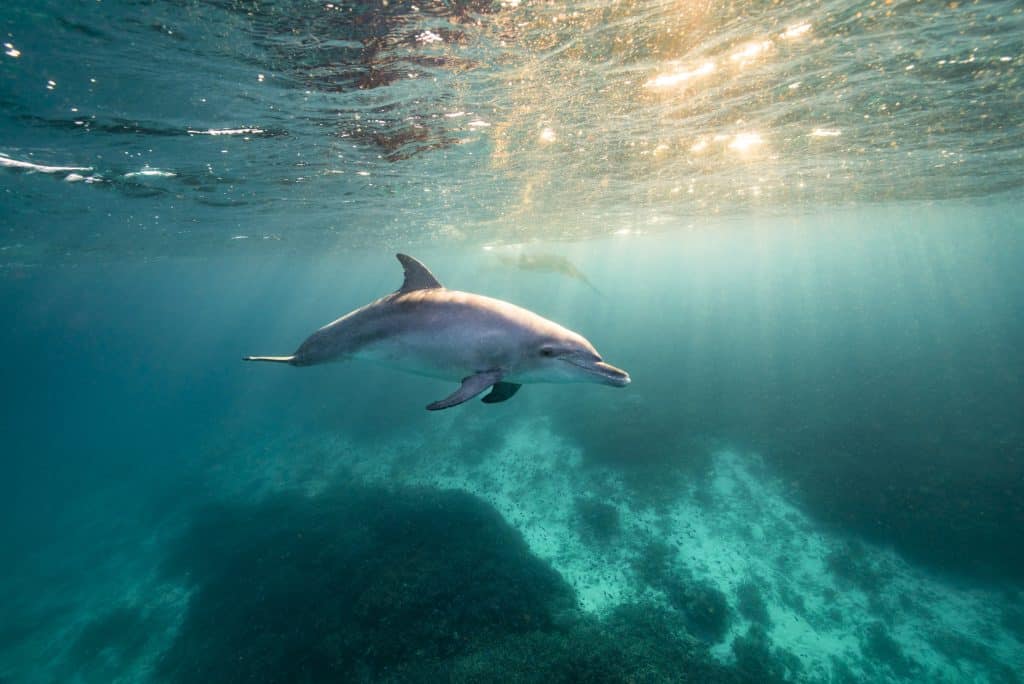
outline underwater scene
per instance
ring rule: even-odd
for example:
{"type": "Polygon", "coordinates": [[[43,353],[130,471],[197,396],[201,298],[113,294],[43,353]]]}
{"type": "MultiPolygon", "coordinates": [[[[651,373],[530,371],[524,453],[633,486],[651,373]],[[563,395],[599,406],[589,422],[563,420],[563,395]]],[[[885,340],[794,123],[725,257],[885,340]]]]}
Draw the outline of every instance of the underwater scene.
{"type": "Polygon", "coordinates": [[[1024,5],[1014,0],[694,0],[372,0],[4,0],[0,17],[0,684],[182,682],[1024,682],[1024,5]]]}

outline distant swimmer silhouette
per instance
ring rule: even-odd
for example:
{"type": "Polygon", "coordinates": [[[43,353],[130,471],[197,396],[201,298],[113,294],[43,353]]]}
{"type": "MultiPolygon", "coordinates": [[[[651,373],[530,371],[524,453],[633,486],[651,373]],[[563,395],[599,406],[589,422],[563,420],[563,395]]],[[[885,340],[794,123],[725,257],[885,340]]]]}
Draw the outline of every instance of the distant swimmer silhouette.
{"type": "Polygon", "coordinates": [[[346,315],[310,334],[292,356],[247,356],[243,360],[275,362],[303,366],[350,359],[372,359],[408,372],[461,382],[461,386],[449,396],[426,406],[430,410],[440,410],[460,404],[491,388],[482,401],[489,403],[503,402],[513,396],[522,384],[589,382],[624,387],[631,382],[629,374],[605,362],[586,338],[530,311],[504,301],[475,294],[445,289],[423,264],[408,255],[396,255],[405,269],[402,288],[346,315]]]}
{"type": "Polygon", "coordinates": [[[584,273],[565,257],[559,255],[543,254],[528,254],[522,253],[517,255],[499,255],[499,259],[504,265],[526,271],[557,273],[579,281],[585,284],[597,294],[602,294],[600,290],[592,283],[584,273]]]}

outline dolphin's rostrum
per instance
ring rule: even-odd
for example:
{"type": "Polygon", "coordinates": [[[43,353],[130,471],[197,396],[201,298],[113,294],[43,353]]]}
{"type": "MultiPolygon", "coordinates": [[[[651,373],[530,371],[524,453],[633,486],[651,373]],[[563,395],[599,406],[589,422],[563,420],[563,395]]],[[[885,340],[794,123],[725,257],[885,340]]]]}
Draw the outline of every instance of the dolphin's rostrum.
{"type": "Polygon", "coordinates": [[[523,383],[595,382],[623,388],[631,382],[628,373],[604,362],[591,343],[580,335],[534,313],[504,301],[475,294],[445,289],[423,264],[408,255],[397,254],[405,275],[401,288],[322,327],[307,338],[291,356],[247,356],[244,360],[277,362],[303,366],[354,358],[374,360],[416,374],[462,382],[452,395],[426,406],[431,411],[458,405],[491,388],[482,401],[489,403],[502,402],[513,396],[523,383]]]}

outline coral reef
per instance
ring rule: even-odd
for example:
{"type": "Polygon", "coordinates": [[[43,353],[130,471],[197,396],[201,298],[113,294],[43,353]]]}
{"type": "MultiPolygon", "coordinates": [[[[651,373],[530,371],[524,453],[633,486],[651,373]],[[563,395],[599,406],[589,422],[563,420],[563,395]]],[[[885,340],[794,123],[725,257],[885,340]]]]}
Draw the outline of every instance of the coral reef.
{"type": "Polygon", "coordinates": [[[573,609],[573,593],[557,573],[529,553],[521,537],[488,505],[465,493],[424,490],[391,491],[348,486],[312,497],[294,493],[276,495],[258,503],[208,509],[179,541],[165,565],[168,576],[193,582],[194,593],[179,635],[162,660],[161,672],[174,680],[242,681],[274,679],[278,681],[314,681],[378,675],[407,660],[451,657],[513,634],[552,627],[560,613],[573,609]]]}
{"type": "MultiPolygon", "coordinates": [[[[359,485],[340,487],[313,496],[297,493],[274,494],[257,503],[224,504],[205,509],[174,544],[163,567],[167,579],[189,583],[192,593],[182,626],[158,664],[159,676],[166,681],[448,681],[569,682],[573,681],[718,682],[768,681],[780,673],[764,667],[740,669],[717,663],[689,632],[721,632],[718,616],[701,628],[701,610],[725,611],[721,595],[704,588],[680,584],[680,611],[627,603],[603,618],[578,610],[574,593],[558,574],[528,551],[520,535],[486,503],[466,493],[422,488],[387,489],[359,485]]],[[[666,588],[676,576],[662,576],[666,588]]]]}

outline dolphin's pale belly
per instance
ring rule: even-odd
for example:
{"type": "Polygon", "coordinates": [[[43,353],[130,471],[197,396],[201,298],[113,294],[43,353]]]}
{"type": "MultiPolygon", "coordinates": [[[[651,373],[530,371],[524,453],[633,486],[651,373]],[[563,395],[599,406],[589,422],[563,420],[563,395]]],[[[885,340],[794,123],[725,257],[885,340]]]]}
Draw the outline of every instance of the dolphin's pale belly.
{"type": "Polygon", "coordinates": [[[372,361],[408,372],[434,378],[458,381],[470,374],[502,367],[508,360],[507,338],[499,331],[486,326],[442,325],[425,329],[410,330],[378,340],[363,347],[353,354],[354,358],[372,361]]]}
{"type": "Polygon", "coordinates": [[[401,340],[393,339],[379,342],[364,348],[352,356],[357,359],[375,362],[403,371],[434,378],[457,381],[473,371],[468,370],[465,360],[453,354],[437,353],[443,351],[406,344],[401,340]]]}

